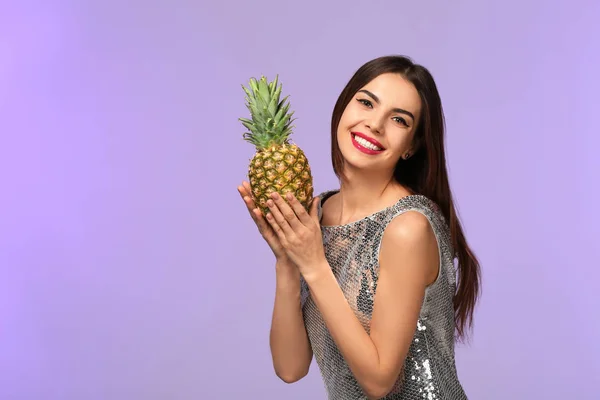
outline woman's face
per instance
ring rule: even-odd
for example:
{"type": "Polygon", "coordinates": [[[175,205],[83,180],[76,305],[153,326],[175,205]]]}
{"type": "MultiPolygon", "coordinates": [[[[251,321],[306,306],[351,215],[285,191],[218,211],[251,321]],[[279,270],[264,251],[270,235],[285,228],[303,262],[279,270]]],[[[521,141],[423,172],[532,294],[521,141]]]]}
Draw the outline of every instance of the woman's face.
{"type": "Polygon", "coordinates": [[[399,159],[412,154],[412,143],[421,109],[421,101],[416,88],[399,74],[388,73],[378,76],[358,91],[353,97],[343,112],[337,131],[337,138],[339,147],[345,162],[345,168],[370,171],[388,172],[392,173],[399,159]]]}

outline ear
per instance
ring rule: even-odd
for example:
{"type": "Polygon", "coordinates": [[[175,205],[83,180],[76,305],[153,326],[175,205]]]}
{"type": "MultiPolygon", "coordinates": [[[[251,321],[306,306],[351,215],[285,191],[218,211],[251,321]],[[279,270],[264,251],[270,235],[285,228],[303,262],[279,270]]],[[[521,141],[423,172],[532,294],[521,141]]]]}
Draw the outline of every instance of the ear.
{"type": "Polygon", "coordinates": [[[405,152],[402,157],[405,160],[407,160],[415,154],[419,150],[421,146],[421,140],[414,138],[409,148],[405,152]]]}

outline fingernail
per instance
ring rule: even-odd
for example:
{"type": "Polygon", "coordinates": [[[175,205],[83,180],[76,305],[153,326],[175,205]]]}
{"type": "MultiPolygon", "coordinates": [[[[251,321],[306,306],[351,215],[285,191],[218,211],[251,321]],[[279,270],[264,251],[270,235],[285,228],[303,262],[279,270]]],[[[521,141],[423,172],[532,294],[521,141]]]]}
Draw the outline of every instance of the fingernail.
{"type": "Polygon", "coordinates": [[[272,200],[268,200],[267,203],[268,206],[271,207],[272,207],[274,203],[273,202],[272,200]]]}
{"type": "Polygon", "coordinates": [[[293,197],[291,193],[287,193],[286,197],[287,197],[288,200],[292,200],[293,197]]]}
{"type": "Polygon", "coordinates": [[[271,196],[273,199],[277,199],[278,195],[276,192],[273,192],[271,195],[271,196]]]}

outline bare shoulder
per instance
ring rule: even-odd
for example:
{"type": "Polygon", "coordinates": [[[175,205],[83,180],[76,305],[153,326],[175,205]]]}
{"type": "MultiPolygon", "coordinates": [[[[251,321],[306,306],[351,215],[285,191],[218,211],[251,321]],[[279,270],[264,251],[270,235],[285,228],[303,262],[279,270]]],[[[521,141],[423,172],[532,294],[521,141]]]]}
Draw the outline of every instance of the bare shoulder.
{"type": "Polygon", "coordinates": [[[386,228],[382,239],[380,259],[381,268],[408,269],[424,278],[427,284],[432,283],[437,275],[439,264],[439,253],[437,239],[428,218],[419,211],[406,211],[393,219],[386,228]]]}
{"type": "Polygon", "coordinates": [[[427,242],[436,240],[432,227],[428,219],[423,213],[416,211],[406,211],[394,218],[392,220],[388,225],[383,236],[390,240],[397,242],[422,246],[427,244],[427,242]]]}
{"type": "Polygon", "coordinates": [[[332,216],[337,214],[336,213],[339,209],[339,192],[336,192],[327,197],[326,201],[322,203],[322,207],[321,210],[322,214],[321,223],[327,225],[333,224],[332,216]]]}

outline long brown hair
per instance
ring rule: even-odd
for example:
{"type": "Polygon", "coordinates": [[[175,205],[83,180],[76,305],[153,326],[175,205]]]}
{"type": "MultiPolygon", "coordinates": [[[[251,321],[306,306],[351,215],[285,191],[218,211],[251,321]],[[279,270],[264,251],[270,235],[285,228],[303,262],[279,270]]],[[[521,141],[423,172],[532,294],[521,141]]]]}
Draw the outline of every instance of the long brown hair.
{"type": "Polygon", "coordinates": [[[442,103],[434,80],[430,72],[424,67],[413,62],[410,58],[403,56],[384,56],[367,62],[357,70],[341,93],[334,107],[331,124],[331,153],[334,172],[339,178],[343,176],[343,165],[344,161],[337,142],[337,129],[344,110],[355,94],[364,86],[379,75],[386,73],[398,73],[413,84],[418,92],[422,103],[421,115],[415,134],[413,155],[407,160],[400,158],[394,172],[394,178],[401,184],[409,188],[414,192],[425,196],[437,203],[449,225],[452,243],[458,263],[458,284],[454,299],[455,320],[458,337],[463,339],[466,335],[466,330],[472,326],[474,308],[480,292],[480,269],[479,262],[467,243],[454,205],[450,188],[446,164],[444,141],[445,125],[442,103]]]}

